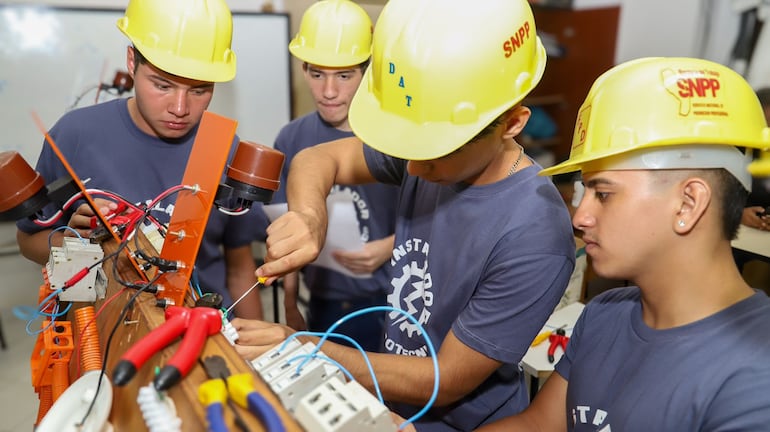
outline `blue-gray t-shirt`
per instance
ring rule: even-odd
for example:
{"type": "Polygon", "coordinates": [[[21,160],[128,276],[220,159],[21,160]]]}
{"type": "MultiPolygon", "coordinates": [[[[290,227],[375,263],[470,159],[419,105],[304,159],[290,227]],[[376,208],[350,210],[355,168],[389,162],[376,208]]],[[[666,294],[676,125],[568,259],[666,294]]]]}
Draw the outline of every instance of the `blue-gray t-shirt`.
{"type": "MultiPolygon", "coordinates": [[[[163,140],[145,133],[136,126],[129,114],[126,99],[119,99],[71,111],[62,116],[50,131],[50,135],[80,179],[89,179],[85,187],[115,192],[134,204],[146,204],[167,189],[181,183],[197,130],[193,130],[186,136],[177,140],[163,140]]],[[[263,226],[263,212],[252,210],[242,216],[228,216],[216,210],[211,212],[197,257],[196,265],[201,287],[205,292],[217,292],[224,295],[226,306],[232,302],[226,286],[224,255],[220,247],[234,248],[250,244],[253,240],[265,240],[256,227],[263,226]]],[[[66,171],[48,143],[44,143],[37,164],[36,169],[48,183],[66,175],[66,171]]],[[[172,195],[156,206],[151,213],[163,223],[169,223],[177,195],[172,195]]],[[[45,229],[26,219],[17,223],[19,230],[28,233],[34,233],[45,229]]],[[[220,144],[230,147],[231,157],[238,142],[237,136],[234,141],[220,144]]],[[[46,218],[56,211],[52,204],[43,210],[46,218]]],[[[57,226],[66,225],[69,219],[69,214],[63,216],[57,226]]],[[[252,207],[259,207],[260,203],[254,203],[252,207]]]]}
{"type": "MultiPolygon", "coordinates": [[[[391,185],[373,183],[364,185],[334,185],[332,193],[348,193],[352,195],[361,233],[361,237],[364,242],[381,239],[393,234],[395,223],[395,205],[398,195],[398,187],[391,185]]],[[[313,296],[330,300],[349,300],[377,294],[383,295],[390,280],[385,266],[381,266],[371,277],[365,279],[350,277],[341,273],[318,266],[308,265],[302,269],[305,283],[313,296]]],[[[352,132],[347,132],[336,129],[324,121],[316,111],[291,122],[282,128],[275,142],[275,147],[287,156],[281,176],[281,186],[272,202],[279,203],[286,202],[285,186],[291,161],[300,150],[322,143],[353,136],[352,132]]]]}
{"type": "Polygon", "coordinates": [[[752,296],[717,313],[688,325],[662,330],[651,329],[643,321],[639,287],[610,289],[589,302],[575,326],[565,354],[554,369],[568,381],[566,414],[569,431],[677,432],[712,431],[770,431],[770,300],[765,293],[758,291],[752,296]]]}
{"type": "MultiPolygon", "coordinates": [[[[512,367],[508,374],[495,373],[470,394],[450,406],[434,408],[415,425],[419,431],[469,430],[500,418],[520,412],[529,404],[523,375],[516,367],[564,293],[575,264],[575,246],[570,217],[564,202],[551,180],[537,175],[541,168],[535,163],[496,183],[478,186],[459,184],[444,186],[407,175],[405,161],[387,156],[365,146],[365,156],[370,170],[379,181],[402,185],[398,204],[395,245],[391,261],[387,265],[392,275],[388,300],[390,306],[407,311],[423,325],[437,350],[451,329],[460,341],[472,349],[512,367]]],[[[412,322],[394,311],[386,317],[385,352],[402,355],[429,356],[423,337],[412,322]]],[[[392,407],[406,419],[423,407],[396,404],[392,407]]]]}

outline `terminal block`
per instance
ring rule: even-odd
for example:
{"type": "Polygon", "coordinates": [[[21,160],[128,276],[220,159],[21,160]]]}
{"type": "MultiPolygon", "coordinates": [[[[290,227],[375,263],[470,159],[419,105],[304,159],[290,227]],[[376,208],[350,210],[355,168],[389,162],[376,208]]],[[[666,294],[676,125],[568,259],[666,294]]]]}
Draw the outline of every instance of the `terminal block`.
{"type": "Polygon", "coordinates": [[[339,367],[323,358],[324,354],[320,350],[298,370],[299,365],[306,360],[316,347],[313,343],[302,343],[296,339],[291,339],[252,361],[251,364],[278,397],[282,404],[306,430],[322,432],[395,432],[397,428],[393,421],[388,409],[373,395],[356,381],[347,381],[343,372],[339,367]]]}
{"type": "Polygon", "coordinates": [[[91,270],[86,269],[103,258],[104,252],[100,245],[91,243],[74,237],[63,237],[62,247],[51,247],[49,258],[45,269],[51,290],[57,290],[61,288],[65,288],[59,295],[59,301],[80,302],[93,302],[98,298],[104,298],[107,284],[107,279],[100,264],[91,270]],[[67,283],[80,272],[84,273],[82,278],[71,286],[67,287],[67,283]]]}
{"type": "MultiPolygon", "coordinates": [[[[309,357],[315,348],[314,344],[308,342],[303,345],[291,344],[283,350],[277,351],[273,350],[266,353],[252,362],[252,364],[289,412],[293,411],[300,398],[332,377],[337,377],[341,380],[345,379],[341,370],[334,365],[322,359],[312,358],[299,368],[300,364],[309,357]]],[[[321,351],[315,354],[323,356],[321,351]]]]}
{"type": "Polygon", "coordinates": [[[388,410],[383,404],[356,381],[344,382],[336,377],[332,377],[322,385],[303,397],[299,402],[294,413],[295,417],[306,430],[321,432],[357,432],[361,431],[380,432],[395,432],[397,428],[388,410]]]}

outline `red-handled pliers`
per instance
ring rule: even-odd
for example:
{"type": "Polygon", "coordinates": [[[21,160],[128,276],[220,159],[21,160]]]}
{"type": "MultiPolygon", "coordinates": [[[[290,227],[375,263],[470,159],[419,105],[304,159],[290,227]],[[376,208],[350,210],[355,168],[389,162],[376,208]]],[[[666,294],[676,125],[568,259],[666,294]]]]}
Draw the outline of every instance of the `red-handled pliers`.
{"type": "Polygon", "coordinates": [[[554,362],[554,355],[556,351],[557,347],[561,347],[563,351],[565,351],[569,340],[569,336],[566,336],[566,331],[562,328],[557,328],[548,338],[550,342],[550,345],[547,353],[549,362],[552,363],[554,362]]]}
{"type": "Polygon", "coordinates": [[[113,384],[120,386],[127,384],[150,357],[184,333],[182,341],[177,351],[154,378],[154,387],[160,392],[173,386],[190,371],[197,359],[208,336],[212,335],[220,331],[222,324],[222,315],[218,309],[207,307],[197,307],[191,308],[175,306],[169,306],[165,312],[166,322],[153,330],[127,350],[114,369],[112,376],[113,384]]]}

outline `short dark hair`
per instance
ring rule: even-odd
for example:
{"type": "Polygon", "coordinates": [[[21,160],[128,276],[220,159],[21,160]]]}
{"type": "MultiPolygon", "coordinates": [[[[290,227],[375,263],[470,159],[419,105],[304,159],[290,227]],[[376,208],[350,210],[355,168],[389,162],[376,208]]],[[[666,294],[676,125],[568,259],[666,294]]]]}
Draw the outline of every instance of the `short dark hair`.
{"type": "Polygon", "coordinates": [[[756,91],[757,96],[763,108],[770,107],[770,87],[765,87],[756,91]]]}
{"type": "MultiPolygon", "coordinates": [[[[363,62],[354,66],[361,69],[362,75],[366,70],[370,63],[370,59],[368,59],[363,62]]],[[[305,72],[311,64],[306,61],[303,61],[302,67],[305,72]]],[[[317,66],[324,67],[326,66],[318,65],[317,66]]]]}
{"type": "Polygon", "coordinates": [[[714,173],[710,178],[712,181],[712,185],[721,204],[721,211],[722,229],[724,234],[728,240],[733,240],[737,237],[737,233],[740,225],[742,216],[747,200],[749,193],[739,180],[725,169],[718,169],[714,170],[707,170],[714,173]]]}
{"type": "Polygon", "coordinates": [[[132,47],[134,54],[134,58],[135,62],[134,67],[134,73],[136,73],[138,68],[140,64],[146,64],[149,62],[148,61],[135,46],[132,46],[132,47]]]}

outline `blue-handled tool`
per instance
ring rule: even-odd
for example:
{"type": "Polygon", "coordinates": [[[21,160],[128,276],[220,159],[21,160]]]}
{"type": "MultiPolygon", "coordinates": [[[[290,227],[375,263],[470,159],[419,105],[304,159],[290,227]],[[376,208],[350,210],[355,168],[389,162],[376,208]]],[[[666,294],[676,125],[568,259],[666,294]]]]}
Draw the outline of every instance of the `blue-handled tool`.
{"type": "MultiPolygon", "coordinates": [[[[247,373],[231,375],[223,356],[207,356],[202,362],[205,370],[210,379],[199,386],[198,391],[199,400],[206,406],[206,414],[208,422],[208,431],[213,432],[227,432],[228,430],[224,417],[224,405],[235,403],[248,410],[260,420],[267,432],[285,432],[285,428],[278,414],[270,403],[256,391],[254,384],[254,375],[247,373]]],[[[242,430],[248,430],[243,420],[232,406],[236,425],[242,430]]]]}

